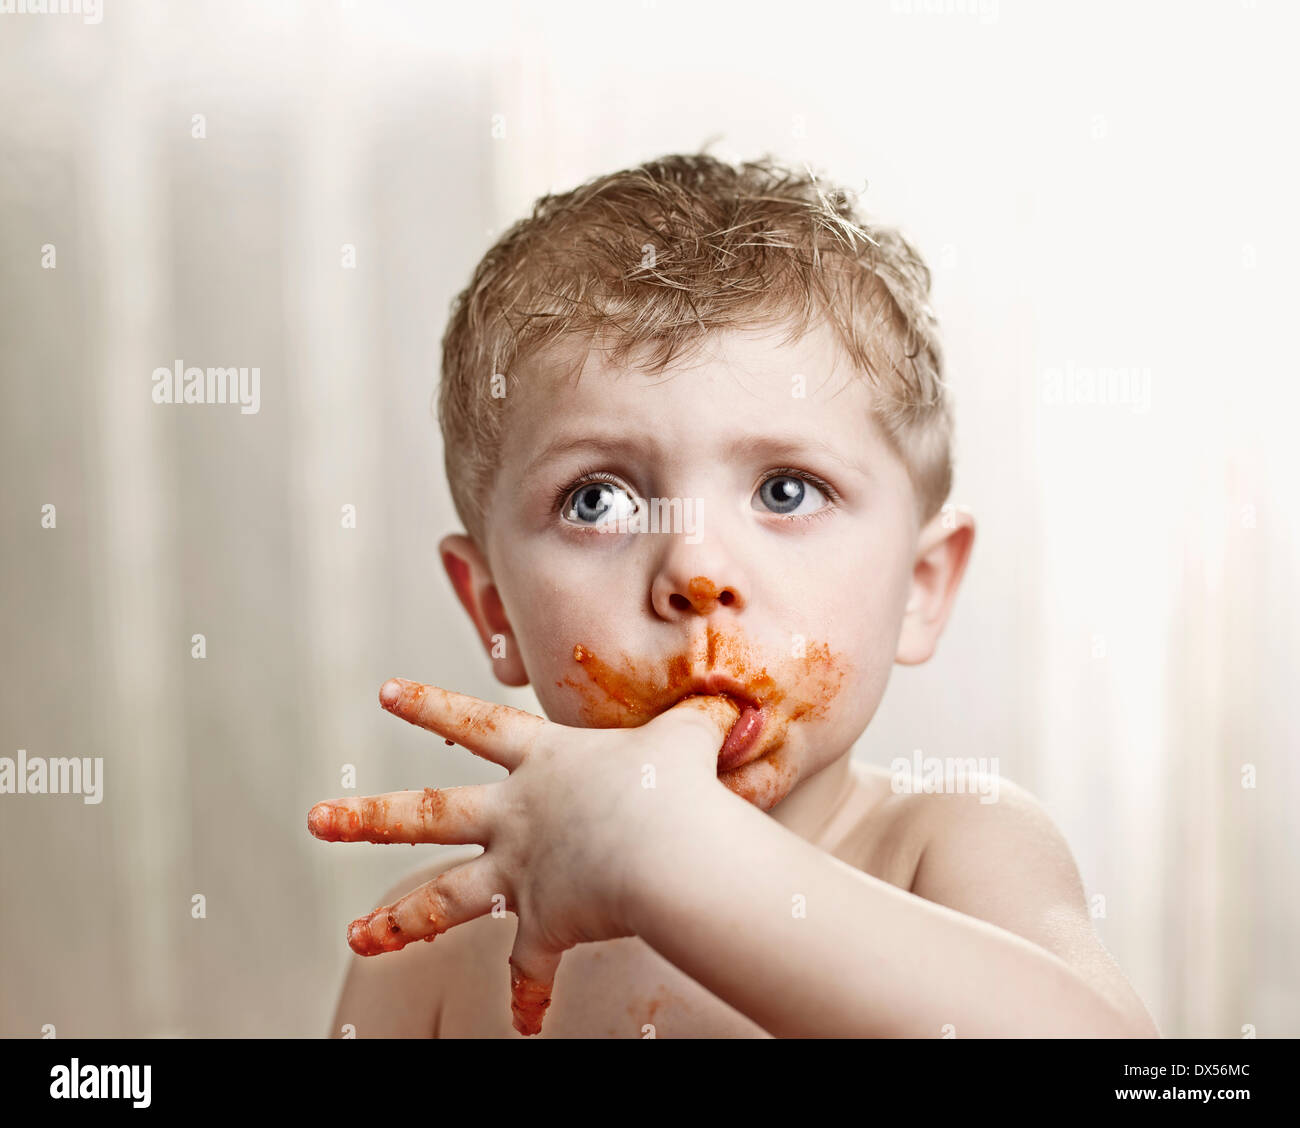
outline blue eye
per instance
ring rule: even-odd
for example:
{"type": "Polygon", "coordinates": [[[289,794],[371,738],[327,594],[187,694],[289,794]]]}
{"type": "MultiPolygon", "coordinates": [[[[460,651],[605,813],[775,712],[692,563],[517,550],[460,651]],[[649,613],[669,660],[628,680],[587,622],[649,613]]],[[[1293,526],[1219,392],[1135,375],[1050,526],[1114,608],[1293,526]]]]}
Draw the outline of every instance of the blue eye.
{"type": "Polygon", "coordinates": [[[568,494],[562,508],[562,515],[566,521],[582,526],[593,527],[608,522],[631,517],[637,510],[636,502],[629,492],[617,484],[607,481],[591,481],[582,484],[568,494]]]}
{"type": "Polygon", "coordinates": [[[799,516],[810,515],[823,509],[829,500],[820,488],[808,479],[788,474],[778,474],[765,480],[754,495],[753,508],[758,509],[765,507],[771,512],[784,516],[799,516]],[[821,498],[821,504],[814,504],[817,498],[821,498]],[[813,503],[810,508],[806,503],[813,503]]]}

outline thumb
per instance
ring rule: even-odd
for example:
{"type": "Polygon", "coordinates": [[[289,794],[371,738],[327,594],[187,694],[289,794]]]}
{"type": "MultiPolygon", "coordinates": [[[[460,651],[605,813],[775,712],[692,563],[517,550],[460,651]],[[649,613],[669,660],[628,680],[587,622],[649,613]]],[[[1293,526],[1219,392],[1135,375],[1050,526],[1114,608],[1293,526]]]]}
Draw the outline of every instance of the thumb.
{"type": "Polygon", "coordinates": [[[693,695],[683,699],[656,719],[661,722],[666,718],[673,718],[673,723],[684,724],[699,731],[709,742],[715,752],[723,743],[740,716],[740,708],[730,697],[693,695]]]}

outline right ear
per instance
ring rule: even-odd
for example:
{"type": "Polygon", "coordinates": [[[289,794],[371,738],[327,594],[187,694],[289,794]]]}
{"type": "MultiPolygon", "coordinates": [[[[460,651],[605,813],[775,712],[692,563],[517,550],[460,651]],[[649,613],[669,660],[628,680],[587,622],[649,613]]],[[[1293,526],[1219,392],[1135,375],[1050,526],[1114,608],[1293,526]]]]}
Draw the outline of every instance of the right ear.
{"type": "Polygon", "coordinates": [[[439,552],[456,594],[474,626],[491,660],[495,676],[505,685],[515,687],[527,685],[529,680],[518,645],[487,563],[473,540],[461,533],[444,537],[439,544],[439,552]]]}

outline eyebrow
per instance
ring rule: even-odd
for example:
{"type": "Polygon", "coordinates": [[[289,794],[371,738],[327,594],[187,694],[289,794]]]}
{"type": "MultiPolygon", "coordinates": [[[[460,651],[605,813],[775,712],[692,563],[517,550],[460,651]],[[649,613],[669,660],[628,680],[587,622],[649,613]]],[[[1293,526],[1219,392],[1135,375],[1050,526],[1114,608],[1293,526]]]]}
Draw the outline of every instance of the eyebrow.
{"type": "Polygon", "coordinates": [[[588,434],[584,434],[556,440],[545,447],[525,468],[524,477],[528,476],[544,464],[577,449],[588,450],[610,456],[634,451],[640,453],[654,452],[658,445],[651,439],[643,440],[639,436],[607,437],[588,434]]]}
{"type": "Polygon", "coordinates": [[[787,458],[794,461],[807,452],[814,452],[866,477],[873,477],[872,473],[864,462],[846,457],[824,440],[809,436],[749,436],[736,438],[728,445],[726,453],[729,459],[743,453],[771,458],[787,458]]]}
{"type": "MultiPolygon", "coordinates": [[[[736,435],[729,439],[722,448],[722,456],[729,461],[744,455],[795,461],[809,453],[820,454],[868,478],[873,476],[865,464],[845,457],[830,444],[820,439],[808,436],[750,435],[736,435]]],[[[526,478],[547,462],[579,449],[609,456],[632,453],[643,455],[658,453],[659,445],[651,436],[625,435],[616,437],[586,434],[559,438],[549,444],[529,463],[524,472],[526,478]]]]}

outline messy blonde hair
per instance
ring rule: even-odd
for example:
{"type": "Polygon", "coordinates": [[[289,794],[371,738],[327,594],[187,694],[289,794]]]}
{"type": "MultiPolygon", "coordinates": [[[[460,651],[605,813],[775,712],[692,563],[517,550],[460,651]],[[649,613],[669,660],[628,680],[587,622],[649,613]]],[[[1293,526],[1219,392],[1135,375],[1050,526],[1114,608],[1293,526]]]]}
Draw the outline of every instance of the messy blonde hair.
{"type": "Polygon", "coordinates": [[[768,157],[735,165],[703,153],[669,156],[595,178],[566,193],[546,195],[484,255],[465,290],[456,297],[444,338],[438,413],[444,437],[446,471],[457,512],[477,544],[485,545],[485,506],[499,462],[506,399],[493,377],[513,379],[512,368],[561,338],[610,339],[614,364],[624,364],[633,351],[653,345],[648,370],[658,372],[713,330],[793,322],[792,341],[826,316],[855,367],[867,375],[873,387],[873,410],[909,472],[924,521],[940,511],[951,486],[951,414],[944,387],[937,322],[929,305],[930,271],[912,245],[892,228],[871,225],[859,215],[850,194],[811,173],[797,173],[768,157]]]}

